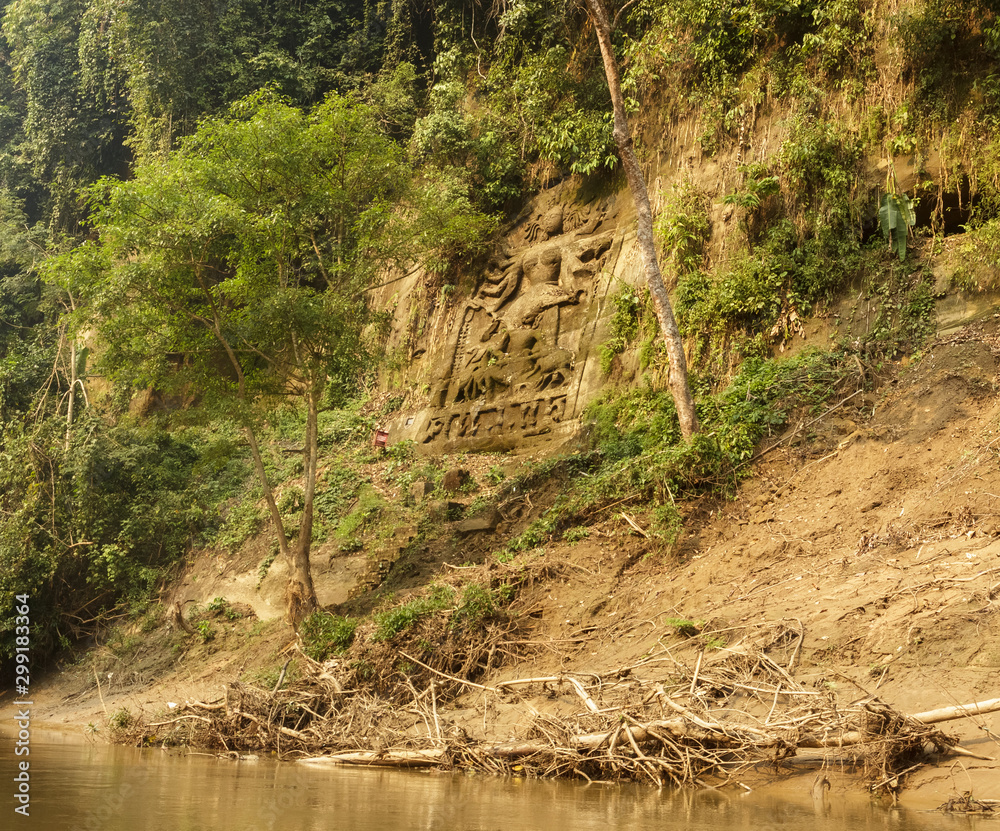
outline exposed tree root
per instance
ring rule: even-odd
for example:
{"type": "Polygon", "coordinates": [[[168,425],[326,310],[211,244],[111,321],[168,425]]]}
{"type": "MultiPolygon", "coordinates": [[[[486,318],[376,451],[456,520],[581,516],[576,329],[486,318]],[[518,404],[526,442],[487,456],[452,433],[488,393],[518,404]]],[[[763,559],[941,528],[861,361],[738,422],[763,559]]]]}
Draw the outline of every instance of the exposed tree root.
{"type": "Polygon", "coordinates": [[[307,759],[310,763],[468,768],[498,773],[517,771],[538,776],[572,776],[595,780],[640,780],[655,784],[698,785],[736,781],[740,773],[760,764],[776,765],[805,749],[823,751],[828,760],[845,760],[859,767],[873,791],[898,791],[903,776],[930,760],[927,752],[972,754],[934,726],[936,722],[1000,709],[1000,699],[906,716],[872,696],[842,705],[829,690],[808,688],[797,682],[777,659],[781,649],[797,657],[802,628],[776,624],[755,628],[734,646],[699,651],[693,670],[666,649],[636,665],[601,675],[580,673],[511,679],[487,685],[475,679],[504,662],[496,656],[515,655],[520,638],[513,624],[500,622],[475,632],[439,634],[438,647],[414,656],[429,633],[416,627],[405,646],[385,644],[381,655],[368,654],[367,668],[347,659],[318,663],[301,654],[297,658],[303,676],[284,689],[265,690],[235,681],[228,685],[224,697],[212,702],[186,702],[167,719],[136,726],[145,742],[187,743],[226,752],[273,751],[285,758],[307,759]],[[523,713],[521,734],[500,736],[498,710],[523,713]],[[560,696],[558,712],[540,713],[530,696],[560,696]]]}

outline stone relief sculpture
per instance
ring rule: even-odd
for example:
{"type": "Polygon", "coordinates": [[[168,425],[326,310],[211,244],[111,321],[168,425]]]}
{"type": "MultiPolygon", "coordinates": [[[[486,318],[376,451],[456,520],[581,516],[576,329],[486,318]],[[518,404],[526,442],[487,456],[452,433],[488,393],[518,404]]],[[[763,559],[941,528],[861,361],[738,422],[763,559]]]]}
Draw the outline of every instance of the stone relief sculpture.
{"type": "Polygon", "coordinates": [[[596,281],[612,250],[613,234],[605,208],[566,206],[558,202],[542,207],[508,238],[508,247],[481,277],[474,293],[456,312],[453,334],[431,390],[430,410],[416,440],[428,446],[485,447],[506,437],[538,435],[552,429],[567,415],[568,395],[576,379],[579,342],[596,281]]]}

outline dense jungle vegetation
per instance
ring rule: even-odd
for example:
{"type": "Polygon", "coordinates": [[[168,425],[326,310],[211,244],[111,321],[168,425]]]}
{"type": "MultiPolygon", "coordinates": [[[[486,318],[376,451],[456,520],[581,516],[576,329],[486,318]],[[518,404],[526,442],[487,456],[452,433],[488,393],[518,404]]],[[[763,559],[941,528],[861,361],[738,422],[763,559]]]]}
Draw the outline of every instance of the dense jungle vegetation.
{"type": "MultiPolygon", "coordinates": [[[[459,266],[489,246],[494,233],[537,188],[570,176],[614,186],[617,174],[608,93],[596,40],[581,3],[526,0],[326,0],[297,4],[234,0],[14,0],[3,4],[0,79],[0,633],[5,657],[13,650],[13,595],[31,594],[36,659],[92,633],[100,621],[140,611],[165,573],[191,545],[236,546],[266,519],[254,506],[264,500],[282,549],[308,557],[309,544],[334,522],[290,524],[313,499],[331,516],[345,483],[327,480],[280,505],[269,483],[315,471],[316,455],[368,434],[374,422],[359,413],[358,396],[374,386],[384,318],[366,303],[367,291],[392,270],[419,263],[449,286],[472,278],[459,266]],[[311,447],[304,463],[266,450],[280,440],[311,447]]],[[[762,113],[782,110],[786,139],[738,167],[740,185],[725,197],[741,229],[722,257],[711,252],[708,198],[688,179],[668,187],[658,221],[665,269],[675,281],[678,316],[691,351],[703,435],[679,445],[675,413],[657,378],[664,366],[644,296],[623,290],[603,356],[608,372],[627,348],[639,348],[648,383],[595,405],[594,452],[573,462],[602,473],[507,553],[578,525],[587,505],[614,493],[658,501],[666,538],[679,522],[673,497],[735,482],[759,440],[800,404],[818,403],[852,369],[918,347],[930,330],[933,278],[914,253],[911,226],[933,241],[952,231],[946,207],[959,201],[964,235],[956,279],[968,290],[991,289],[1000,243],[1000,4],[994,0],[901,2],[832,0],[642,0],[609,4],[640,156],[649,153],[679,119],[696,118],[704,156],[742,148],[762,113]],[[865,334],[779,366],[771,351],[841,290],[858,286],[879,301],[879,318],[865,334]],[[908,194],[872,169],[871,160],[901,158],[928,172],[908,194]]]]}

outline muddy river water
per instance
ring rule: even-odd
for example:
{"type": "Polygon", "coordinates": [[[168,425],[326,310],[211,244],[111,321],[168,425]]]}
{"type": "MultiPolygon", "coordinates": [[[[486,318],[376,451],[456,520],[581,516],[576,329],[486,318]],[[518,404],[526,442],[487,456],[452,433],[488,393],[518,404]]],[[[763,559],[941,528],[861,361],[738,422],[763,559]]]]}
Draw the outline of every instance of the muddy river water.
{"type": "Polygon", "coordinates": [[[155,829],[159,831],[254,831],[268,829],[362,831],[608,831],[614,829],[672,831],[779,831],[922,831],[926,829],[984,829],[1000,827],[998,821],[887,807],[860,795],[835,793],[826,804],[816,804],[800,785],[780,793],[681,792],[630,786],[612,786],[358,768],[317,769],[267,760],[235,762],[209,756],[108,746],[100,741],[88,742],[78,736],[35,731],[30,744],[30,818],[16,814],[14,737],[0,732],[0,768],[5,784],[0,802],[0,828],[48,831],[155,829]]]}

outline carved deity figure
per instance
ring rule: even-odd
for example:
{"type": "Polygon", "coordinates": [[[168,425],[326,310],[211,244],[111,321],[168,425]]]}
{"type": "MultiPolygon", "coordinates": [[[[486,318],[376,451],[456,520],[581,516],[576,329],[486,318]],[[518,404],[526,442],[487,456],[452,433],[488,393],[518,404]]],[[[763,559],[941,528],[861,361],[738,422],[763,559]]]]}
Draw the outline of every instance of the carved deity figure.
{"type": "Polygon", "coordinates": [[[595,276],[604,265],[614,237],[610,229],[595,236],[606,215],[605,208],[550,206],[541,208],[517,235],[529,246],[514,253],[506,252],[480,276],[478,287],[459,314],[450,355],[433,390],[424,442],[455,441],[513,432],[534,436],[563,419],[567,404],[567,389],[575,374],[580,320],[569,312],[591,293],[595,276]]]}

